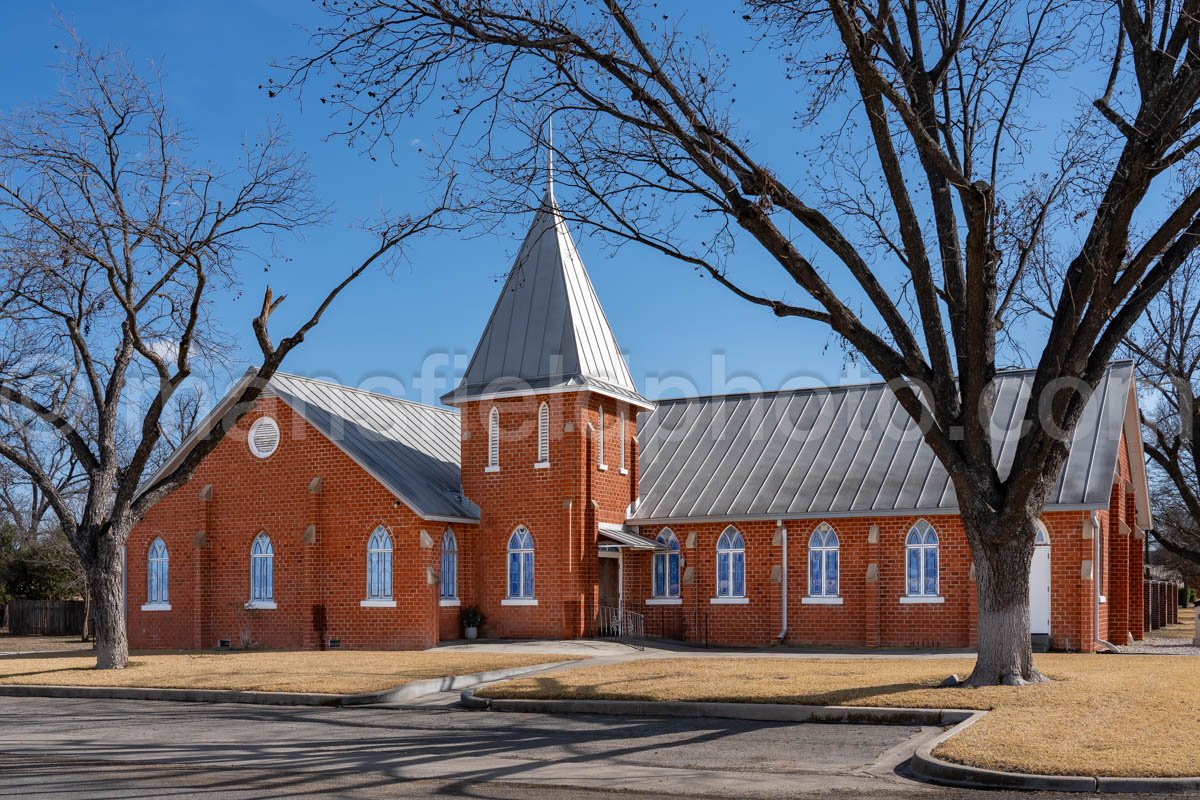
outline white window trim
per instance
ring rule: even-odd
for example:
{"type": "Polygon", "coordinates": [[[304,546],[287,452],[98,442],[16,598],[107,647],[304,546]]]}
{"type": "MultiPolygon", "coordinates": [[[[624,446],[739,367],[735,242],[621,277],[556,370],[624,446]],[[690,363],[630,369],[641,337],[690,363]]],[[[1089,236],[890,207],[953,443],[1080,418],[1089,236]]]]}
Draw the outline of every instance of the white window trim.
{"type": "Polygon", "coordinates": [[[549,465],[549,444],[550,416],[548,403],[544,401],[539,405],[537,423],[537,429],[538,435],[537,440],[538,448],[537,452],[538,460],[535,467],[539,464],[549,465]]]}
{"type": "Polygon", "coordinates": [[[745,605],[750,603],[749,598],[744,596],[730,596],[728,597],[716,597],[710,598],[710,604],[717,605],[745,605]]]}
{"type": "Polygon", "coordinates": [[[840,578],[841,574],[840,555],[840,540],[835,529],[826,522],[822,522],[814,529],[809,538],[807,569],[811,570],[813,553],[818,553],[821,559],[822,579],[820,591],[816,593],[812,593],[812,575],[808,575],[809,592],[804,598],[804,603],[816,605],[823,604],[834,605],[841,604],[840,593],[840,578]],[[828,570],[827,554],[835,554],[838,564],[837,587],[838,591],[833,593],[826,593],[824,577],[828,570]],[[824,544],[816,546],[812,546],[812,540],[819,533],[831,533],[837,543],[832,547],[824,544]]]}
{"type": "Polygon", "coordinates": [[[367,551],[367,596],[363,602],[363,607],[395,607],[395,601],[393,595],[394,571],[394,542],[389,531],[384,526],[374,529],[368,539],[367,551]],[[391,581],[387,587],[381,587],[387,593],[374,596],[370,592],[371,584],[370,563],[372,554],[387,554],[389,577],[391,581]],[[388,547],[371,547],[380,529],[384,532],[384,538],[388,547]]]}
{"type": "Polygon", "coordinates": [[[728,579],[731,594],[725,595],[718,594],[713,599],[713,603],[725,603],[740,604],[748,601],[744,593],[746,577],[745,568],[745,542],[744,537],[736,527],[731,525],[722,531],[717,541],[717,545],[714,555],[714,561],[716,584],[719,588],[721,576],[720,569],[720,556],[723,552],[729,556],[729,570],[728,579]],[[733,594],[734,579],[734,555],[740,552],[743,557],[743,567],[742,574],[743,594],[733,594]],[[742,543],[742,547],[732,547],[723,551],[721,547],[721,541],[730,529],[733,529],[742,543]]]}
{"type": "Polygon", "coordinates": [[[677,549],[668,549],[664,551],[656,551],[652,553],[650,583],[652,591],[652,600],[665,602],[657,602],[647,603],[651,605],[675,605],[680,604],[681,598],[680,594],[670,594],[670,556],[675,555],[679,562],[678,569],[682,569],[683,564],[682,551],[678,549],[679,541],[677,536],[671,528],[665,527],[654,540],[658,543],[668,533],[667,541],[662,544],[668,544],[672,539],[676,543],[677,549]],[[666,561],[665,570],[666,593],[660,595],[655,593],[655,571],[659,557],[666,561]]]}
{"type": "Polygon", "coordinates": [[[446,546],[446,538],[451,538],[454,546],[452,551],[454,558],[454,580],[453,593],[449,595],[440,594],[444,587],[442,581],[443,575],[439,575],[439,605],[459,605],[458,594],[458,552],[457,537],[452,528],[448,526],[443,533],[441,541],[441,557],[438,565],[444,570],[445,566],[446,546]]]}
{"type": "Polygon", "coordinates": [[[524,589],[524,554],[529,553],[534,554],[535,566],[534,578],[535,582],[533,595],[529,596],[522,594],[514,596],[508,594],[502,601],[502,605],[537,605],[536,594],[536,544],[533,539],[532,534],[526,526],[520,525],[511,533],[506,546],[505,556],[506,564],[506,592],[512,587],[512,566],[511,557],[514,552],[518,553],[523,557],[519,559],[519,567],[522,571],[520,575],[520,589],[524,589]],[[520,529],[524,530],[530,542],[530,548],[513,550],[511,546],[512,539],[520,529]]]}
{"type": "Polygon", "coordinates": [[[498,472],[500,467],[500,449],[499,445],[500,431],[500,416],[498,407],[492,406],[489,412],[488,420],[487,461],[485,472],[498,472]]]}
{"type": "Polygon", "coordinates": [[[810,595],[802,597],[802,604],[807,605],[843,605],[844,601],[841,596],[821,595],[810,595]]]}
{"type": "Polygon", "coordinates": [[[935,603],[945,602],[940,593],[941,565],[940,552],[941,536],[936,529],[927,521],[922,519],[914,523],[905,537],[904,556],[906,593],[902,602],[918,603],[922,602],[935,603]],[[907,594],[908,570],[908,551],[916,549],[920,554],[920,592],[913,594],[907,594]],[[926,567],[925,552],[931,549],[937,554],[937,582],[935,594],[928,594],[924,593],[926,574],[926,567]],[[921,541],[915,544],[908,544],[907,538],[923,522],[933,532],[936,539],[935,543],[931,545],[924,541],[924,531],[920,537],[921,541]]]}
{"type": "Polygon", "coordinates": [[[540,461],[534,463],[533,467],[536,469],[548,469],[551,465],[549,461],[540,461]]]}
{"type": "Polygon", "coordinates": [[[650,606],[674,606],[682,604],[682,597],[653,597],[645,600],[645,605],[650,606]]]}
{"type": "Polygon", "coordinates": [[[248,610],[273,610],[277,608],[276,601],[248,601],[244,607],[248,610]]]}
{"type": "Polygon", "coordinates": [[[598,466],[599,470],[604,471],[608,469],[605,456],[605,422],[604,424],[605,413],[602,406],[599,411],[598,420],[598,466]]]}
{"type": "Polygon", "coordinates": [[[944,596],[938,595],[904,595],[899,598],[900,604],[941,604],[945,602],[944,596]]]}
{"type": "Polygon", "coordinates": [[[627,474],[626,463],[626,414],[622,410],[619,415],[619,429],[620,441],[619,452],[620,456],[619,461],[620,474],[627,474]]]}
{"type": "Polygon", "coordinates": [[[630,471],[626,468],[622,468],[618,471],[620,475],[628,475],[630,471]]]}
{"type": "Polygon", "coordinates": [[[173,608],[169,602],[163,603],[149,603],[143,604],[140,608],[141,611],[151,612],[162,611],[169,611],[173,608]]]}
{"type": "Polygon", "coordinates": [[[461,601],[458,597],[450,598],[443,597],[439,599],[439,607],[457,607],[461,606],[461,601]]]}

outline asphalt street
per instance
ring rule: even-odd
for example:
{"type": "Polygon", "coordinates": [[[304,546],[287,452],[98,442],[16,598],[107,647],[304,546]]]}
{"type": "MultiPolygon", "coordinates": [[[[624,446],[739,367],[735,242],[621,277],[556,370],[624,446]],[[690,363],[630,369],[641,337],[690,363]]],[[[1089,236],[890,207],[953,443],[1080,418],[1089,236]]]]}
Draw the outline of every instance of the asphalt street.
{"type": "MultiPolygon", "coordinates": [[[[405,709],[391,708],[331,709],[0,697],[0,796],[30,798],[198,797],[207,800],[290,797],[383,798],[387,797],[552,798],[621,795],[660,797],[700,794],[709,797],[927,797],[980,796],[911,782],[895,771],[915,746],[937,730],[897,726],[786,724],[738,721],[506,714],[436,708],[405,709]]],[[[989,791],[986,800],[1004,797],[989,791]]]]}

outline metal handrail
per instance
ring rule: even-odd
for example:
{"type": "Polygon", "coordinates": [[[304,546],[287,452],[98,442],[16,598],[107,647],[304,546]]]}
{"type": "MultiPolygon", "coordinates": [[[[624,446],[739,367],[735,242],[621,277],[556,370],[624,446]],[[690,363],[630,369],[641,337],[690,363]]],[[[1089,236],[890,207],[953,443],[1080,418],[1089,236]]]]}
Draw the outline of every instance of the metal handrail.
{"type": "Polygon", "coordinates": [[[627,644],[639,650],[644,650],[645,642],[645,622],[643,614],[609,606],[599,606],[597,611],[596,634],[598,638],[616,641],[627,644]]]}

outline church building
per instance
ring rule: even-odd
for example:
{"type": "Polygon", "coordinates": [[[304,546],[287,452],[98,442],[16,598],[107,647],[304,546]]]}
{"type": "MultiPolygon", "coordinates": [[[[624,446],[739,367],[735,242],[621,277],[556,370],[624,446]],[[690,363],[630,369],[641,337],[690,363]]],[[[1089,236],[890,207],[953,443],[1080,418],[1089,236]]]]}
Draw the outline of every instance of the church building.
{"type": "MultiPolygon", "coordinates": [[[[474,605],[486,617],[480,635],[497,638],[579,638],[640,626],[646,635],[702,644],[966,647],[977,641],[975,573],[948,476],[885,384],[875,384],[653,401],[640,395],[556,203],[548,188],[460,384],[436,407],[289,374],[276,374],[252,411],[201,465],[190,482],[152,507],[126,545],[128,630],[132,648],[425,648],[464,636],[459,612],[474,605]]],[[[1031,573],[1031,630],[1038,646],[1083,651],[1143,637],[1143,539],[1151,523],[1132,365],[1113,364],[1090,401],[1074,435],[1069,459],[1043,517],[1031,573]]],[[[1010,467],[1033,375],[1014,370],[999,375],[992,431],[1001,474],[1010,467]]],[[[239,383],[163,467],[168,468],[230,408],[239,383]]]]}

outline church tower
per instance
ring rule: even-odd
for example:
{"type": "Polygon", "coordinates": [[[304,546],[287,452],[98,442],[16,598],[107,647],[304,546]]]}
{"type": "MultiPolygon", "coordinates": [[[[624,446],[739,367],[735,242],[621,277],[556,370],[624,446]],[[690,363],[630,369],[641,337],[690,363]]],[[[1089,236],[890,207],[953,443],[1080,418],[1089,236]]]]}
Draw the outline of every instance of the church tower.
{"type": "Polygon", "coordinates": [[[464,495],[480,508],[480,524],[471,535],[470,577],[490,636],[571,638],[593,634],[599,606],[620,604],[619,550],[600,546],[600,527],[619,527],[637,496],[636,413],[653,407],[638,391],[557,204],[551,180],[460,384],[442,400],[461,409],[461,473],[464,495]]]}

